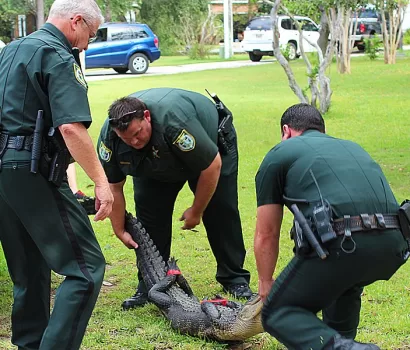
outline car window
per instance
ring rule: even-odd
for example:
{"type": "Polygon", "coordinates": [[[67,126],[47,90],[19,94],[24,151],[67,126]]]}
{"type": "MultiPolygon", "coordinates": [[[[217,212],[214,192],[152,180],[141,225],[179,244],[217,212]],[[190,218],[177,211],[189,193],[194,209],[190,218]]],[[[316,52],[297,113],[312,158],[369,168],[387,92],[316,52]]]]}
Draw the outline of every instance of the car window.
{"type": "Polygon", "coordinates": [[[259,17],[261,18],[256,18],[250,21],[247,26],[246,29],[249,30],[272,30],[272,22],[270,18],[271,17],[259,17]]]}
{"type": "Polygon", "coordinates": [[[114,41],[124,40],[131,39],[133,34],[132,35],[132,31],[127,27],[111,27],[110,30],[111,36],[111,40],[114,41]]]}
{"type": "Polygon", "coordinates": [[[289,30],[296,30],[296,28],[293,22],[290,18],[286,19],[282,19],[281,23],[281,27],[284,29],[289,30]]]}
{"type": "Polygon", "coordinates": [[[133,39],[145,38],[149,37],[148,33],[143,30],[145,29],[138,27],[130,27],[131,33],[133,39]]]}
{"type": "Polygon", "coordinates": [[[315,24],[308,20],[302,20],[301,22],[300,20],[302,30],[306,31],[317,32],[319,31],[319,29],[315,24]]]}
{"type": "Polygon", "coordinates": [[[363,10],[358,13],[358,17],[361,18],[378,18],[377,12],[373,10],[363,10]]]}
{"type": "Polygon", "coordinates": [[[97,30],[96,36],[94,40],[91,42],[106,42],[107,40],[107,28],[102,28],[97,30]]]}

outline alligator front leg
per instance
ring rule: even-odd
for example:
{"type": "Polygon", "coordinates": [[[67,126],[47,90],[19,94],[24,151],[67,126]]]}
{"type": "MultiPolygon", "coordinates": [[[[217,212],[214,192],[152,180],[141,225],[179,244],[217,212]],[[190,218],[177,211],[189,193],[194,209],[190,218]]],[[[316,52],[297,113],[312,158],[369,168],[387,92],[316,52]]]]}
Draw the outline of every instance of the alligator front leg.
{"type": "Polygon", "coordinates": [[[149,300],[153,302],[156,306],[162,310],[167,309],[171,306],[172,300],[166,293],[169,289],[176,281],[176,275],[168,275],[159,282],[157,283],[149,290],[148,295],[149,300]]]}

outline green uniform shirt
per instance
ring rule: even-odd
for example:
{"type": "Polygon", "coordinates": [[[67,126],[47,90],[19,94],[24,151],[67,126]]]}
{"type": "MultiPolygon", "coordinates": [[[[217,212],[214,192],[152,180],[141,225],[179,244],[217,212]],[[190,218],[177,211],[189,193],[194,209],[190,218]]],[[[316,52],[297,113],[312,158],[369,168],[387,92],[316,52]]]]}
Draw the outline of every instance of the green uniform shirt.
{"type": "MultiPolygon", "coordinates": [[[[329,201],[336,217],[343,217],[343,215],[358,215],[362,213],[398,213],[398,204],[382,171],[377,163],[357,143],[332,137],[314,130],[307,130],[300,136],[289,139],[280,143],[268,152],[263,161],[256,176],[257,206],[269,204],[294,204],[284,200],[283,196],[295,199],[305,199],[311,203],[320,201],[319,193],[309,170],[311,169],[317,182],[323,197],[329,201]]],[[[313,205],[297,204],[305,216],[310,216],[313,205]]]]}
{"type": "Polygon", "coordinates": [[[128,174],[135,177],[144,176],[164,182],[173,182],[184,181],[199,176],[200,172],[208,167],[216,157],[218,151],[217,139],[218,114],[213,102],[201,94],[180,89],[166,88],[155,88],[134,93],[129,96],[136,97],[144,102],[151,114],[152,135],[148,144],[140,151],[125,144],[115,133],[110,126],[107,119],[102,128],[97,147],[99,157],[110,183],[122,182],[128,174]]]}
{"type": "MultiPolygon", "coordinates": [[[[91,115],[87,95],[87,85],[79,65],[74,58],[71,45],[63,33],[50,23],[46,23],[42,28],[26,37],[9,44],[0,54],[0,125],[3,132],[13,135],[31,135],[34,130],[38,110],[44,110],[45,132],[52,126],[56,128],[63,124],[81,122],[87,127],[91,124],[91,115]]],[[[10,159],[27,159],[29,152],[9,150],[7,153],[10,159]]]]}

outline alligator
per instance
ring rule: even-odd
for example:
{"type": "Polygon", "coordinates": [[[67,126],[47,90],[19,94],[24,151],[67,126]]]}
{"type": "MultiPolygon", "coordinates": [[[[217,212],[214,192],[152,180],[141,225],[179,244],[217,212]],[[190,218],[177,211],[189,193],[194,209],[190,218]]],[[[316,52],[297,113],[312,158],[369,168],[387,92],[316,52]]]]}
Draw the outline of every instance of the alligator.
{"type": "Polygon", "coordinates": [[[200,301],[194,294],[191,288],[179,269],[176,261],[173,257],[166,264],[150,237],[139,220],[130,213],[126,213],[125,224],[126,231],[130,233],[133,239],[139,246],[136,250],[137,258],[137,266],[147,287],[149,300],[157,306],[165,317],[169,320],[172,328],[180,333],[221,342],[239,342],[264,331],[261,320],[261,312],[263,304],[261,298],[256,294],[244,304],[224,299],[217,295],[212,299],[200,301]]]}

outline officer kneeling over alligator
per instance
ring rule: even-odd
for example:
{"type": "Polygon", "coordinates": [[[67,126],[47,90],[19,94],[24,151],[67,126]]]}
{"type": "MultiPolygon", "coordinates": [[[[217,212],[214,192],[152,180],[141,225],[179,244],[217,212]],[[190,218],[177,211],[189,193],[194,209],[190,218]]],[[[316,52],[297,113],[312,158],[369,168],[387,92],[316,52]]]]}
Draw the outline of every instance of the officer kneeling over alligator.
{"type": "Polygon", "coordinates": [[[363,344],[355,341],[359,320],[363,287],[379,280],[388,280],[409,257],[410,232],[409,228],[410,204],[406,202],[399,206],[380,167],[358,144],[326,135],[324,121],[318,110],[308,104],[298,104],[287,109],[281,119],[282,142],[271,149],[265,157],[256,175],[257,217],[254,248],[259,278],[259,295],[266,301],[262,311],[263,328],[290,349],[333,350],[375,350],[381,348],[372,344],[363,344]],[[277,278],[273,278],[279,251],[279,239],[284,205],[296,215],[291,235],[295,241],[295,256],[277,278]],[[322,310],[323,321],[315,315],[322,310]]]}
{"type": "MultiPolygon", "coordinates": [[[[98,142],[98,153],[114,196],[113,210],[110,217],[113,229],[118,238],[129,248],[135,248],[137,244],[132,239],[129,233],[124,229],[125,201],[123,190],[127,175],[133,176],[135,208],[137,215],[143,226],[149,233],[164,260],[168,261],[170,254],[172,230],[172,215],[177,195],[187,181],[194,196],[193,204],[182,215],[183,229],[192,230],[202,221],[205,227],[210,245],[217,262],[216,278],[226,291],[238,298],[249,298],[253,295],[249,287],[250,273],[242,267],[246,253],[243,240],[241,223],[238,208],[237,182],[238,168],[238,157],[236,133],[232,123],[232,115],[217,97],[212,101],[205,96],[195,92],[171,88],[155,88],[137,92],[127,97],[121,98],[111,105],[108,112],[109,116],[102,128],[98,142]]],[[[126,309],[143,305],[148,301],[146,288],[139,270],[138,276],[139,284],[135,295],[123,302],[122,307],[126,309]]]]}

